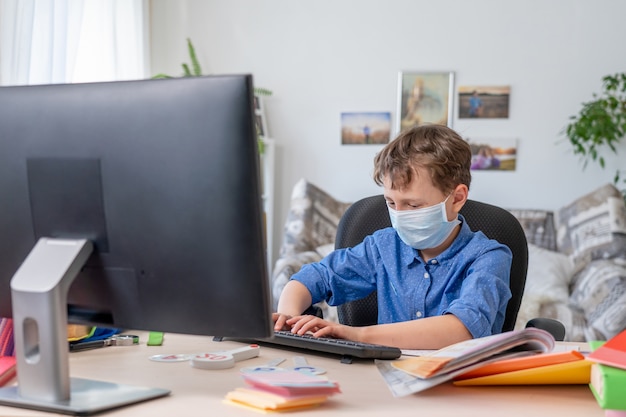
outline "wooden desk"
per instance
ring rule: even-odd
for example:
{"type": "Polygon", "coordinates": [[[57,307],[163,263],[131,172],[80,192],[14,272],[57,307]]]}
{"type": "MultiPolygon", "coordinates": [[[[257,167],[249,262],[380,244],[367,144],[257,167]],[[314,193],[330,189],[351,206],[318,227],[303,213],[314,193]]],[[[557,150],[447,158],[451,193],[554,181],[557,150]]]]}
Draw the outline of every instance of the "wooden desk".
{"type": "MultiPolygon", "coordinates": [[[[397,417],[422,415],[443,417],[474,416],[480,417],[551,416],[586,417],[603,416],[604,412],[597,404],[587,385],[547,386],[457,387],[449,383],[406,397],[394,398],[372,361],[343,364],[334,356],[304,355],[310,365],[326,368],[328,377],[341,385],[342,393],[333,397],[323,406],[291,414],[301,416],[379,416],[390,415],[397,417]]],[[[300,355],[299,351],[276,349],[262,345],[260,357],[236,363],[235,368],[213,371],[192,368],[188,362],[164,363],[149,361],[149,355],[170,353],[196,353],[242,347],[241,342],[214,342],[208,337],[166,334],[163,346],[155,347],[146,346],[147,332],[138,332],[141,346],[109,347],[70,354],[71,376],[136,385],[165,388],[173,392],[168,396],[101,414],[105,416],[198,416],[202,415],[229,416],[254,416],[258,413],[221,403],[227,391],[245,385],[238,373],[239,367],[264,364],[275,358],[287,358],[286,364],[291,364],[293,356],[300,355]]],[[[51,416],[56,414],[0,406],[0,416],[51,416]]]]}

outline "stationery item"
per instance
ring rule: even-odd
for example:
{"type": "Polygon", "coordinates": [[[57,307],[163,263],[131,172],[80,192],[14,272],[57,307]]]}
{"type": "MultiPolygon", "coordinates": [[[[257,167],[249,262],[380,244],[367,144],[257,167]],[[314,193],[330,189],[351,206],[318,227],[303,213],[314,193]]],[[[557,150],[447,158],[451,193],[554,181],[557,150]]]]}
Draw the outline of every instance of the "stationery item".
{"type": "Polygon", "coordinates": [[[138,345],[139,341],[139,337],[135,335],[117,335],[105,339],[83,340],[68,343],[70,352],[75,352],[110,346],[129,346],[138,345]]]}
{"type": "MultiPolygon", "coordinates": [[[[588,384],[590,380],[590,375],[592,362],[583,359],[578,360],[541,366],[494,374],[464,379],[454,380],[454,385],[460,386],[479,385],[542,385],[565,384],[588,384]]],[[[462,378],[466,375],[462,375],[456,378],[462,378]]]]}
{"type": "Polygon", "coordinates": [[[308,365],[306,358],[302,356],[294,356],[293,359],[295,366],[291,369],[301,372],[308,372],[316,375],[320,375],[326,373],[325,369],[308,365]]]}
{"type": "Polygon", "coordinates": [[[167,362],[171,363],[174,362],[180,362],[189,361],[194,354],[159,354],[157,355],[153,355],[149,357],[150,360],[158,362],[167,362]]]}
{"type": "Polygon", "coordinates": [[[67,324],[68,341],[73,342],[88,338],[92,336],[95,332],[96,328],[92,326],[73,324],[67,324]]]}
{"type": "Polygon", "coordinates": [[[14,356],[14,348],[13,325],[13,320],[6,318],[0,318],[0,356],[14,356]]]}
{"type": "Polygon", "coordinates": [[[429,355],[390,362],[393,366],[414,376],[425,379],[445,374],[488,360],[500,359],[532,355],[549,352],[553,349],[555,341],[551,334],[541,329],[535,328],[526,328],[522,330],[505,332],[500,334],[460,342],[434,352],[429,355]]]}
{"type": "Polygon", "coordinates": [[[291,370],[262,373],[248,373],[242,374],[245,382],[252,387],[283,396],[314,395],[332,395],[340,392],[338,384],[318,375],[291,370]]]}
{"type": "Polygon", "coordinates": [[[283,358],[277,358],[264,365],[258,366],[253,366],[241,368],[240,372],[244,373],[263,372],[270,372],[282,370],[286,369],[278,366],[286,360],[283,358]]]}
{"type": "Polygon", "coordinates": [[[266,411],[293,411],[304,408],[320,405],[328,399],[328,395],[320,395],[286,396],[282,396],[258,389],[250,388],[236,388],[235,390],[228,393],[225,398],[225,403],[266,411]]]}
{"type": "Polygon", "coordinates": [[[539,328],[526,328],[522,330],[517,330],[461,342],[431,353],[426,356],[416,357],[395,361],[375,361],[377,368],[394,396],[398,397],[421,392],[489,363],[504,359],[542,354],[551,351],[554,347],[555,341],[551,334],[539,328]]]}
{"type": "Polygon", "coordinates": [[[591,362],[585,360],[585,356],[577,351],[545,353],[541,355],[535,355],[518,358],[500,360],[488,363],[454,378],[454,385],[519,385],[542,384],[588,384],[591,365],[591,362]]]}
{"type": "Polygon", "coordinates": [[[11,356],[0,356],[0,386],[2,386],[15,377],[16,373],[16,361],[15,357],[11,356]]]}
{"type": "Polygon", "coordinates": [[[149,334],[147,345],[150,346],[160,346],[163,344],[164,334],[163,332],[151,331],[149,334]]]}
{"type": "Polygon", "coordinates": [[[204,353],[201,353],[194,355],[190,358],[191,366],[201,369],[217,370],[230,368],[234,367],[236,362],[256,357],[259,355],[260,347],[256,343],[233,350],[204,353]]]}
{"type": "Polygon", "coordinates": [[[242,375],[248,387],[237,389],[228,393],[224,399],[225,403],[264,412],[279,411],[291,411],[322,404],[331,396],[340,392],[339,385],[327,379],[309,372],[290,370],[274,370],[276,371],[243,373],[242,375]]]}
{"type": "MultiPolygon", "coordinates": [[[[594,363],[591,367],[591,376],[589,386],[600,407],[607,410],[626,410],[626,395],[624,395],[624,388],[626,385],[626,370],[598,363],[594,363]]],[[[593,341],[589,343],[594,352],[601,348],[602,342],[593,341]]]]}
{"type": "Polygon", "coordinates": [[[607,341],[589,354],[588,359],[595,362],[623,369],[626,369],[626,329],[607,341]]]}

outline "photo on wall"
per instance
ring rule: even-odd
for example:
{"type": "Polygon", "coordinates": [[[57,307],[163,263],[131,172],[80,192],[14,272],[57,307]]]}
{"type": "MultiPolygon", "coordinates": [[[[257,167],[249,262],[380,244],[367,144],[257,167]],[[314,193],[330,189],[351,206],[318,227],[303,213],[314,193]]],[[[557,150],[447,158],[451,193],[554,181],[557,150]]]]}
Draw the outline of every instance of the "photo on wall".
{"type": "Polygon", "coordinates": [[[265,115],[265,111],[264,109],[262,97],[255,94],[254,97],[254,103],[255,119],[257,131],[257,134],[262,137],[269,137],[265,115]]]}
{"type": "Polygon", "coordinates": [[[453,106],[454,76],[453,72],[403,72],[399,74],[398,87],[398,104],[396,128],[401,132],[411,127],[426,124],[438,124],[451,127],[452,123],[453,106]]]}
{"type": "Polygon", "coordinates": [[[510,86],[460,86],[458,90],[459,94],[459,118],[509,118],[510,86]]]}
{"type": "Polygon", "coordinates": [[[343,145],[354,144],[384,144],[388,143],[390,139],[391,123],[391,112],[343,112],[341,115],[341,142],[343,145]]]}
{"type": "Polygon", "coordinates": [[[517,140],[509,138],[479,139],[468,139],[472,153],[471,170],[489,170],[512,171],[516,170],[517,148],[517,140]]]}

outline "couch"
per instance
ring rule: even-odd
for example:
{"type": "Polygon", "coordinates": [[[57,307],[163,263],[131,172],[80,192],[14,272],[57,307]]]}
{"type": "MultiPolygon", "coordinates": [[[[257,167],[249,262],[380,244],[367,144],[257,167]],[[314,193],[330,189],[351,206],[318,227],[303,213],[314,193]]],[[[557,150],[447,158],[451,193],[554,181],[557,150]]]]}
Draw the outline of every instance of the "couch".
{"type": "MultiPolygon", "coordinates": [[[[626,207],[622,194],[613,185],[607,184],[569,203],[556,211],[537,209],[509,209],[521,223],[529,243],[529,264],[526,285],[515,328],[522,328],[529,319],[536,317],[556,318],[566,326],[566,341],[606,340],[626,328],[626,207]]],[[[337,224],[350,203],[339,201],[316,185],[302,179],[295,184],[291,198],[291,204],[284,229],[283,243],[272,273],[272,290],[275,307],[283,287],[292,275],[306,263],[319,261],[334,248],[337,224]]],[[[337,321],[336,309],[320,302],[325,319],[337,321]]]]}
{"type": "Polygon", "coordinates": [[[548,317],[558,319],[566,326],[566,340],[575,341],[607,340],[626,328],[626,207],[622,193],[612,185],[607,184],[575,200],[555,211],[539,210],[510,210],[520,221],[525,231],[529,244],[529,266],[526,285],[516,327],[521,327],[526,320],[533,317],[548,317]]]}

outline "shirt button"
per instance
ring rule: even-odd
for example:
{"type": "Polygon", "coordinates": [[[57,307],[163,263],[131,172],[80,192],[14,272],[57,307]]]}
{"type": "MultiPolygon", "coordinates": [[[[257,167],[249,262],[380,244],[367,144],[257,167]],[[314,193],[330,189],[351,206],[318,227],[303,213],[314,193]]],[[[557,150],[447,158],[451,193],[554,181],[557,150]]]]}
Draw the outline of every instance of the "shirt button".
{"type": "Polygon", "coordinates": [[[431,264],[437,264],[438,263],[436,259],[432,259],[434,260],[431,260],[431,264]]]}
{"type": "Polygon", "coordinates": [[[422,317],[422,313],[421,311],[417,311],[416,313],[416,317],[420,318],[422,317]]]}
{"type": "Polygon", "coordinates": [[[428,279],[430,276],[428,272],[425,272],[424,274],[424,278],[428,279]]]}

